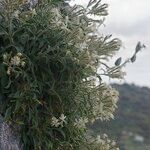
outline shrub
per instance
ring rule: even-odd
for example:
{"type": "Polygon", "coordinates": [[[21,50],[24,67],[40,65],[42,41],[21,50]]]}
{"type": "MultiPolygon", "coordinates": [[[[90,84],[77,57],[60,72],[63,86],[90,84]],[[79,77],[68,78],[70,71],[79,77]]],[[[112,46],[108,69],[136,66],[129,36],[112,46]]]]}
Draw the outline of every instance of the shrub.
{"type": "Polygon", "coordinates": [[[113,114],[115,110],[118,97],[118,93],[108,85],[103,82],[102,75],[114,78],[121,78],[125,75],[121,71],[121,62],[117,65],[113,67],[109,67],[105,62],[119,50],[121,43],[119,39],[112,39],[111,36],[104,36],[98,33],[98,27],[103,25],[104,18],[107,14],[107,4],[102,4],[101,1],[91,0],[86,9],[82,6],[75,6],[71,7],[66,3],[58,0],[54,1],[43,0],[34,8],[22,0],[1,1],[3,10],[0,15],[0,86],[1,100],[0,113],[4,116],[6,121],[10,122],[15,126],[19,127],[19,131],[21,138],[25,150],[32,149],[38,150],[42,149],[63,150],[72,150],[86,149],[98,149],[103,150],[112,149],[117,150],[116,145],[105,138],[97,140],[87,138],[86,131],[86,123],[93,123],[96,119],[107,120],[114,118],[113,114]]]}

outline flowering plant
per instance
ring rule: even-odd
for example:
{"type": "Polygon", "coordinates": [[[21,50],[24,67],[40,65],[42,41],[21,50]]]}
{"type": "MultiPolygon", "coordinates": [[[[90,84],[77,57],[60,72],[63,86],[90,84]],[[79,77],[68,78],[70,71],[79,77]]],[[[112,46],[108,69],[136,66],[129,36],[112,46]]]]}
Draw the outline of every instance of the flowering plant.
{"type": "Polygon", "coordinates": [[[94,140],[88,141],[86,134],[86,123],[93,123],[96,119],[107,120],[114,118],[113,113],[117,107],[118,93],[110,86],[103,82],[102,77],[103,75],[114,78],[123,78],[124,73],[120,72],[123,65],[119,59],[114,67],[109,67],[105,62],[110,58],[119,50],[121,43],[119,39],[112,39],[111,36],[104,36],[98,33],[98,28],[103,24],[104,18],[107,14],[107,4],[102,4],[100,0],[91,0],[86,8],[76,5],[71,7],[66,3],[53,0],[51,1],[44,0],[33,7],[29,7],[24,0],[3,0],[1,3],[4,9],[0,14],[0,91],[1,99],[0,112],[5,118],[5,120],[20,127],[19,131],[23,145],[25,150],[33,149],[38,150],[44,149],[61,150],[76,150],[83,149],[89,149],[89,145],[93,149],[107,150],[108,149],[118,150],[114,142],[110,142],[105,137],[97,142],[94,140]],[[93,143],[100,145],[93,147],[93,143]],[[105,140],[107,142],[101,142],[105,140]]]}

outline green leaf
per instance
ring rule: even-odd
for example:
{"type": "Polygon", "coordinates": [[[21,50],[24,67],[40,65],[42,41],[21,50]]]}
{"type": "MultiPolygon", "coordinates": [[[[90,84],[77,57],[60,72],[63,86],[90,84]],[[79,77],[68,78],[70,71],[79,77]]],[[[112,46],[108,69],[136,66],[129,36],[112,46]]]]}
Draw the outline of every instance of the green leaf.
{"type": "Polygon", "coordinates": [[[19,110],[20,107],[21,109],[21,104],[22,106],[20,99],[16,99],[15,102],[16,103],[15,107],[15,111],[19,110]]]}
{"type": "MultiPolygon", "coordinates": [[[[0,81],[1,89],[3,92],[7,91],[7,88],[6,88],[9,84],[10,80],[9,82],[9,78],[7,74],[6,75],[6,70],[1,70],[0,74],[1,72],[1,76],[0,81]]],[[[4,69],[4,68],[3,67],[3,69],[4,69]]]]}
{"type": "Polygon", "coordinates": [[[10,107],[8,108],[7,108],[4,119],[7,121],[8,120],[11,118],[12,110],[12,108],[10,107]]]}
{"type": "Polygon", "coordinates": [[[9,89],[11,86],[12,81],[11,81],[9,77],[9,81],[7,85],[6,87],[5,85],[5,89],[9,89]]]}

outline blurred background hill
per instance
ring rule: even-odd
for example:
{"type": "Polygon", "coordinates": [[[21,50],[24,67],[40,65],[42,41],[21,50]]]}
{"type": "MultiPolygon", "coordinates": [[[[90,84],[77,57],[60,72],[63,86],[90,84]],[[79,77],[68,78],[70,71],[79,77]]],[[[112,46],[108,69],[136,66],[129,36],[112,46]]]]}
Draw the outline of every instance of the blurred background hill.
{"type": "Polygon", "coordinates": [[[118,108],[115,115],[115,119],[114,120],[109,122],[105,122],[97,121],[94,125],[90,126],[91,131],[93,134],[106,133],[110,136],[114,137],[112,138],[118,137],[117,141],[119,141],[120,147],[121,150],[150,150],[150,89],[146,87],[140,87],[133,84],[124,84],[122,85],[116,84],[111,85],[118,90],[120,94],[120,99],[118,103],[118,108]]]}

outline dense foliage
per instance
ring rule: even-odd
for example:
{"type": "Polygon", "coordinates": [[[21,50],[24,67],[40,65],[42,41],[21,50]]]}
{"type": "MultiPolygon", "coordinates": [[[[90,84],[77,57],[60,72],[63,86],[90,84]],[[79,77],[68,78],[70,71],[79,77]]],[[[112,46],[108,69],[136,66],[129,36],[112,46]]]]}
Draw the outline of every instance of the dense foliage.
{"type": "Polygon", "coordinates": [[[87,137],[86,132],[86,123],[93,123],[96,119],[107,120],[114,118],[113,114],[115,110],[118,97],[118,93],[111,87],[106,84],[102,81],[102,76],[107,76],[111,78],[121,78],[125,75],[121,71],[122,64],[120,59],[116,62],[114,67],[109,67],[105,62],[117,52],[121,45],[119,39],[112,39],[111,36],[103,36],[98,32],[98,28],[103,24],[104,18],[107,14],[107,4],[102,4],[100,0],[91,0],[86,8],[82,6],[75,6],[71,7],[66,3],[59,1],[54,1],[44,0],[39,2],[36,6],[32,6],[23,0],[2,0],[1,4],[0,21],[0,88],[1,98],[0,113],[4,116],[6,121],[10,122],[19,127],[19,131],[21,138],[25,150],[33,149],[38,150],[42,149],[63,150],[73,150],[86,149],[95,149],[106,150],[108,149],[117,150],[115,142],[108,141],[106,136],[102,137],[98,136],[97,139],[87,137]]]}

